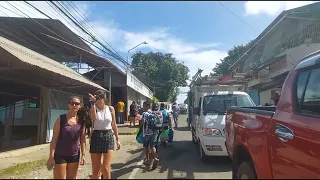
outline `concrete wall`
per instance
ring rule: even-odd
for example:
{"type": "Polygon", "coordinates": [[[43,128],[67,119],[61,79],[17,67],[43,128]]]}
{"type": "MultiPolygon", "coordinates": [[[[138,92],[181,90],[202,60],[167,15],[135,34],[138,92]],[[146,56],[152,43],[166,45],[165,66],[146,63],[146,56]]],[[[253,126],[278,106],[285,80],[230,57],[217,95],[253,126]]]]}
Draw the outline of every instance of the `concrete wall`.
{"type": "Polygon", "coordinates": [[[260,91],[259,93],[260,99],[260,105],[264,105],[265,103],[272,104],[273,104],[271,98],[271,89],[267,89],[269,90],[260,91]]]}
{"type": "MultiPolygon", "coordinates": [[[[121,73],[111,72],[111,82],[112,82],[111,86],[114,87],[121,87],[126,86],[126,75],[120,74],[121,73]]],[[[109,87],[109,80],[110,74],[108,69],[105,69],[104,72],[104,87],[109,87]]]]}
{"type": "Polygon", "coordinates": [[[148,98],[136,91],[129,87],[127,87],[127,96],[128,100],[127,105],[128,112],[130,108],[129,108],[132,102],[132,101],[136,101],[137,103],[139,100],[142,106],[142,103],[146,101],[146,100],[150,98],[148,98]]]}

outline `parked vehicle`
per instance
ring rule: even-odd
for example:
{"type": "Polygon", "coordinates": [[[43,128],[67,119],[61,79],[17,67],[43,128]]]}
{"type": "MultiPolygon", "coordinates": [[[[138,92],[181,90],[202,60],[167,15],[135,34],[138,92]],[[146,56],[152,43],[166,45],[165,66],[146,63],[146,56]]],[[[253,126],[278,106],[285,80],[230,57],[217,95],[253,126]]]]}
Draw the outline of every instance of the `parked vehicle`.
{"type": "Polygon", "coordinates": [[[194,141],[198,143],[199,147],[200,156],[201,160],[206,161],[208,158],[208,156],[228,156],[228,154],[225,145],[226,140],[223,133],[225,126],[226,111],[228,107],[233,106],[255,106],[249,95],[247,93],[238,91],[215,91],[208,93],[203,93],[200,97],[199,104],[197,108],[194,112],[196,116],[195,121],[195,129],[192,134],[194,141]]]}
{"type": "Polygon", "coordinates": [[[183,114],[187,114],[188,110],[188,105],[186,104],[178,104],[179,108],[180,108],[180,112],[178,113],[183,114]]]}
{"type": "MultiPolygon", "coordinates": [[[[228,156],[228,154],[225,145],[225,138],[223,132],[223,130],[225,127],[226,109],[231,106],[255,106],[254,102],[251,99],[247,93],[238,91],[239,86],[230,85],[226,86],[212,85],[209,86],[195,83],[195,85],[190,87],[190,91],[188,97],[190,105],[188,106],[192,106],[192,117],[191,125],[192,139],[193,143],[198,144],[199,152],[200,157],[202,161],[208,160],[208,156],[228,156]]],[[[213,79],[212,82],[208,82],[208,84],[212,84],[217,80],[213,79]]],[[[202,80],[200,81],[203,83],[206,81],[202,80]]],[[[189,113],[189,119],[190,117],[190,111],[189,113]]]]}
{"type": "Polygon", "coordinates": [[[226,145],[229,155],[233,161],[232,168],[233,178],[264,179],[281,179],[286,178],[305,179],[309,178],[316,179],[320,178],[320,113],[320,50],[302,59],[295,68],[290,71],[284,83],[277,107],[273,106],[245,107],[232,107],[227,112],[227,116],[225,133],[226,139],[226,145]]]}

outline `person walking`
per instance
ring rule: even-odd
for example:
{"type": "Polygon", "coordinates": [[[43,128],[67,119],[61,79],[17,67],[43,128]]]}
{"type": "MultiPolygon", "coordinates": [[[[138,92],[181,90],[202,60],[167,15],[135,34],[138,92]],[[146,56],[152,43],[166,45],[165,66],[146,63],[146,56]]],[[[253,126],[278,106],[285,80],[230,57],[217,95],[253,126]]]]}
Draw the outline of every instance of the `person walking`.
{"type": "Polygon", "coordinates": [[[173,115],[173,119],[175,124],[175,128],[179,127],[178,126],[178,121],[179,113],[180,109],[177,103],[175,101],[172,106],[173,115]]]}
{"type": "Polygon", "coordinates": [[[89,93],[89,100],[91,103],[90,113],[90,117],[93,122],[93,130],[91,138],[90,149],[91,158],[92,164],[92,174],[91,179],[100,179],[101,173],[104,179],[111,179],[111,167],[112,153],[115,147],[114,137],[115,135],[117,150],[121,149],[120,148],[120,142],[118,134],[118,130],[115,118],[115,111],[113,107],[106,104],[107,100],[105,92],[101,90],[97,90],[93,95],[89,93]]]}
{"type": "Polygon", "coordinates": [[[130,126],[132,125],[133,122],[133,126],[135,126],[136,118],[137,109],[135,101],[134,100],[130,106],[129,116],[130,126]]]}
{"type": "Polygon", "coordinates": [[[80,108],[80,98],[75,96],[69,99],[68,104],[69,110],[66,114],[62,114],[56,121],[54,125],[53,132],[53,136],[50,145],[50,152],[49,157],[47,163],[47,168],[49,169],[53,168],[53,179],[76,179],[78,170],[79,162],[80,160],[80,165],[85,165],[85,153],[86,147],[85,130],[84,126],[85,122],[85,117],[77,114],[80,108]]]}
{"type": "Polygon", "coordinates": [[[143,106],[144,113],[142,114],[141,123],[143,127],[143,135],[144,139],[143,146],[145,151],[145,155],[144,164],[150,166],[148,165],[152,165],[152,169],[154,169],[158,166],[159,158],[157,154],[157,149],[156,149],[159,131],[159,130],[156,126],[157,122],[156,122],[158,118],[162,119],[162,115],[158,108],[157,104],[153,104],[152,108],[152,112],[150,109],[150,104],[149,102],[145,102],[144,101],[143,106]],[[152,157],[151,162],[150,160],[149,151],[151,151],[152,157]]]}
{"type": "Polygon", "coordinates": [[[123,124],[124,122],[123,116],[124,116],[123,114],[124,110],[124,106],[125,106],[124,102],[121,100],[119,100],[116,106],[117,110],[117,115],[116,113],[117,117],[117,124],[123,124]]]}

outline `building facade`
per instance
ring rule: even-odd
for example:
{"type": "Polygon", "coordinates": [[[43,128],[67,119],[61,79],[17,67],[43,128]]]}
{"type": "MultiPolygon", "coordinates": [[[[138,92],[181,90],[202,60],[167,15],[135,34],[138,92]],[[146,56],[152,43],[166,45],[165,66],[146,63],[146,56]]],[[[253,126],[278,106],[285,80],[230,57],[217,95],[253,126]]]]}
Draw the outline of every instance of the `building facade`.
{"type": "Polygon", "coordinates": [[[281,88],[288,73],[302,58],[320,49],[320,12],[312,9],[320,9],[320,3],[315,3],[310,5],[305,6],[289,10],[282,13],[255,39],[253,44],[249,47],[247,51],[236,63],[232,65],[232,69],[237,72],[242,72],[250,74],[250,77],[246,86],[246,90],[257,105],[263,105],[267,104],[276,105],[280,96],[281,88]]]}

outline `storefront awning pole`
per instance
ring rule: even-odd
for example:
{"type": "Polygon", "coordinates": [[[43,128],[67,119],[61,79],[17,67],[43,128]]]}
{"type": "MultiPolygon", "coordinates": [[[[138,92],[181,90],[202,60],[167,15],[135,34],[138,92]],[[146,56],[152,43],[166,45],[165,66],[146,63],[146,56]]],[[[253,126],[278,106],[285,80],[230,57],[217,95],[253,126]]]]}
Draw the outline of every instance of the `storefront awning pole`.
{"type": "Polygon", "coordinates": [[[111,83],[112,79],[111,74],[111,68],[109,68],[109,106],[113,105],[111,103],[111,83]]]}

